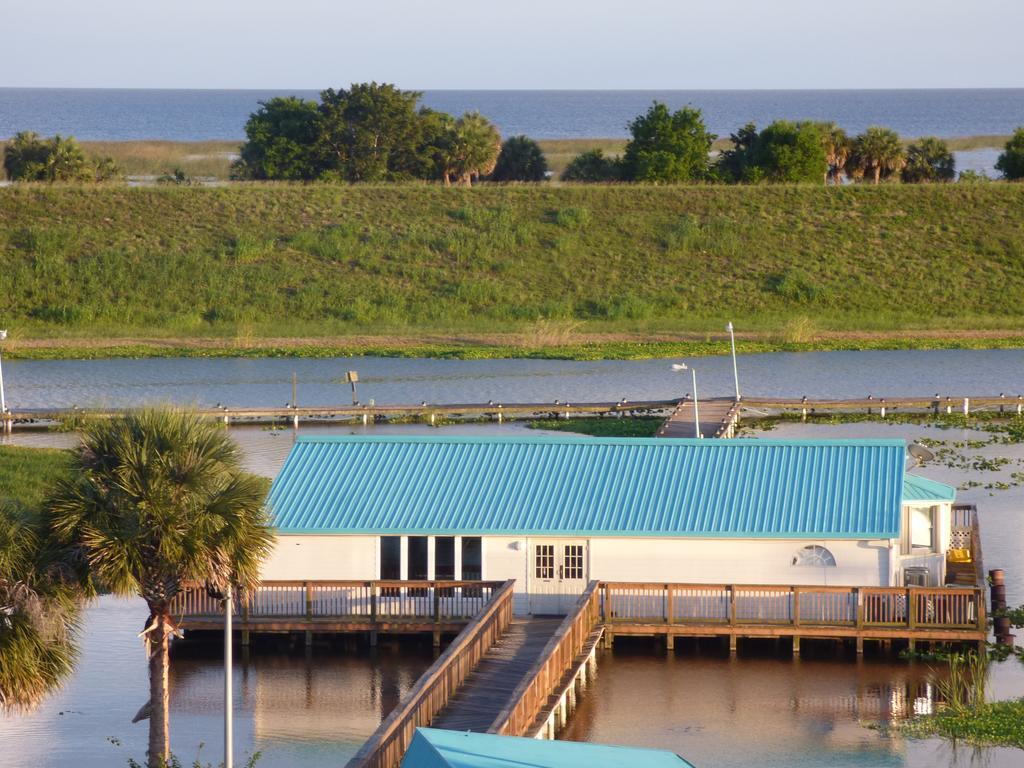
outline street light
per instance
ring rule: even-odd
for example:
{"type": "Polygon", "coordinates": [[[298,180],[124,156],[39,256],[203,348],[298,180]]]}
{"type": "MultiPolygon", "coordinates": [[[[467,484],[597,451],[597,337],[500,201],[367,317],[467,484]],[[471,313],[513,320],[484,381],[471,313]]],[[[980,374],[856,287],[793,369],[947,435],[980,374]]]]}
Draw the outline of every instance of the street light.
{"type": "Polygon", "coordinates": [[[690,370],[692,375],[692,386],[694,406],[695,438],[703,438],[700,428],[698,398],[697,390],[696,373],[695,369],[686,365],[685,362],[671,365],[673,371],[681,372],[686,370],[690,370]]]}
{"type": "Polygon", "coordinates": [[[732,360],[734,374],[735,394],[736,402],[740,401],[741,397],[738,378],[738,372],[736,352],[734,332],[733,323],[729,321],[726,328],[730,335],[732,360]]]}
{"type": "MultiPolygon", "coordinates": [[[[2,357],[0,357],[0,414],[6,413],[7,410],[5,401],[4,392],[2,370],[2,357]]],[[[0,341],[7,339],[7,330],[3,328],[0,332],[0,341]]]]}
{"type": "Polygon", "coordinates": [[[224,747],[224,768],[233,768],[233,709],[232,670],[233,665],[232,652],[232,593],[230,583],[225,589],[225,634],[224,638],[225,692],[224,747]]]}

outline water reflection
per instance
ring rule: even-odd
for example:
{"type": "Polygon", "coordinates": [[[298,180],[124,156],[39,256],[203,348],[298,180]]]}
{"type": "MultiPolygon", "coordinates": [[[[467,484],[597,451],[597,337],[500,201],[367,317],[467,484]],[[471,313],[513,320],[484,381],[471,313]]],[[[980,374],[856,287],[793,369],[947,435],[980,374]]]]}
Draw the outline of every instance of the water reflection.
{"type": "Polygon", "coordinates": [[[869,768],[892,766],[915,768],[957,764],[1009,768],[1024,763],[1021,751],[1005,749],[956,749],[938,740],[908,741],[864,727],[865,722],[888,723],[931,708],[935,699],[934,672],[926,664],[873,659],[863,660],[822,658],[793,661],[763,655],[724,658],[704,648],[698,653],[692,643],[667,656],[642,641],[604,653],[598,658],[598,671],[562,738],[656,747],[673,750],[702,768],[823,766],[869,768]]]}

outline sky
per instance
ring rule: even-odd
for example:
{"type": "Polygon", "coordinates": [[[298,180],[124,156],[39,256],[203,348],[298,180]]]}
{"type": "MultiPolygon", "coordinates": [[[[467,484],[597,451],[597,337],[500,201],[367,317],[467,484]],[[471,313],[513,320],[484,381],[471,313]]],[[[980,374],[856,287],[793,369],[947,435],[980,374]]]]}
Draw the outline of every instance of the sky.
{"type": "Polygon", "coordinates": [[[1005,38],[1004,31],[1024,29],[1024,4],[1019,0],[860,0],[850,3],[826,3],[819,0],[732,0],[714,3],[685,0],[518,0],[498,3],[481,0],[149,0],[0,0],[0,87],[91,87],[316,89],[372,79],[413,89],[675,89],[1024,87],[1019,47],[1005,38]]]}

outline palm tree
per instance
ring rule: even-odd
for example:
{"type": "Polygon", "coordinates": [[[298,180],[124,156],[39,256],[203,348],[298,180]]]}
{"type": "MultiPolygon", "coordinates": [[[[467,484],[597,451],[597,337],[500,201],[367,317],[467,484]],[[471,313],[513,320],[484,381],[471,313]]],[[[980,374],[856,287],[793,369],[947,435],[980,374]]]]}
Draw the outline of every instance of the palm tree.
{"type": "Polygon", "coordinates": [[[841,175],[851,153],[851,142],[845,130],[833,122],[819,123],[828,166],[825,176],[826,186],[830,180],[837,185],[841,183],[841,175]]]}
{"type": "Polygon", "coordinates": [[[860,179],[869,174],[873,176],[874,183],[878,184],[883,176],[887,177],[900,172],[906,164],[906,155],[898,134],[890,129],[878,127],[870,127],[856,137],[846,167],[848,173],[854,178],[860,179]]]}
{"type": "Polygon", "coordinates": [[[31,708],[70,674],[77,656],[75,640],[79,604],[87,586],[74,549],[55,547],[39,517],[11,501],[0,502],[0,712],[31,708]]]}
{"type": "Polygon", "coordinates": [[[163,408],[135,412],[87,426],[75,458],[72,477],[61,483],[50,505],[53,529],[63,542],[81,547],[92,576],[119,595],[140,595],[146,602],[150,613],[144,630],[149,658],[150,704],[148,766],[164,766],[169,756],[168,709],[168,639],[176,629],[170,610],[173,599],[191,584],[207,584],[222,591],[232,585],[243,590],[258,583],[260,565],[273,543],[264,502],[265,482],[241,470],[239,450],[223,428],[188,411],[163,408]]]}
{"type": "Polygon", "coordinates": [[[452,124],[443,150],[442,173],[445,186],[450,185],[452,178],[470,187],[473,181],[494,171],[501,147],[501,137],[496,127],[488,120],[477,112],[470,112],[465,114],[452,124]]]}

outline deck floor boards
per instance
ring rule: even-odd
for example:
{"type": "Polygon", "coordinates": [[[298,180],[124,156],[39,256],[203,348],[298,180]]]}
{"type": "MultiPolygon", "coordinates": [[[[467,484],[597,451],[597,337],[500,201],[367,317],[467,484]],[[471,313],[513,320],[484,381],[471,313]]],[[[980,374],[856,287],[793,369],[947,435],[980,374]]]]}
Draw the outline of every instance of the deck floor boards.
{"type": "MultiPolygon", "coordinates": [[[[723,398],[699,400],[698,404],[701,432],[704,437],[710,438],[718,436],[723,426],[723,421],[727,418],[735,403],[733,399],[723,398]]],[[[682,400],[664,423],[657,435],[658,437],[675,438],[692,438],[697,436],[694,421],[694,409],[692,400],[682,400]]]]}
{"type": "Polygon", "coordinates": [[[491,649],[466,679],[464,683],[431,723],[432,727],[461,731],[485,732],[509,702],[515,689],[523,677],[539,658],[544,648],[562,622],[562,617],[527,617],[515,619],[507,632],[491,649]]]}

